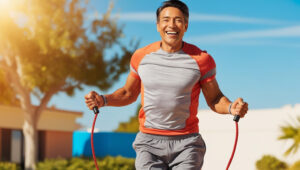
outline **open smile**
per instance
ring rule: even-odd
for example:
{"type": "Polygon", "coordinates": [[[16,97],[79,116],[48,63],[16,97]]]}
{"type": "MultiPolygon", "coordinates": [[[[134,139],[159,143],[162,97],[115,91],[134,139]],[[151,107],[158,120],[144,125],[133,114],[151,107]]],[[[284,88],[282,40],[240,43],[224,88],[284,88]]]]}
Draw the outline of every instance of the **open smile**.
{"type": "Polygon", "coordinates": [[[167,31],[164,33],[168,34],[166,35],[175,36],[179,34],[178,32],[174,31],[167,31]]]}

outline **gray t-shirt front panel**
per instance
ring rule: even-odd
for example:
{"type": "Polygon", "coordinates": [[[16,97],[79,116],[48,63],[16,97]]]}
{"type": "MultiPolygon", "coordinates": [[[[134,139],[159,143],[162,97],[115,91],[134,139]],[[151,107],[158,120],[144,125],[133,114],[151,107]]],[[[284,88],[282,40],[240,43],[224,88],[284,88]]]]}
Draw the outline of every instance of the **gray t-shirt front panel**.
{"type": "Polygon", "coordinates": [[[198,64],[192,57],[182,51],[182,50],[175,53],[168,53],[160,49],[159,50],[151,53],[144,56],[140,63],[137,71],[144,88],[144,105],[143,109],[145,113],[145,121],[144,126],[148,128],[170,130],[177,130],[185,128],[187,119],[189,118],[190,114],[191,96],[194,85],[199,82],[201,76],[198,64]]]}

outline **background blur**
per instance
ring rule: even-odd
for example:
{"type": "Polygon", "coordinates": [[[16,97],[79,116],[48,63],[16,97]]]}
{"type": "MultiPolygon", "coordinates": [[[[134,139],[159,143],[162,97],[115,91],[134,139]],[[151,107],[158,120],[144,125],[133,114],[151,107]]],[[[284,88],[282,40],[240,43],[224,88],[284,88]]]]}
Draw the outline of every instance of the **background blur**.
{"type": "MultiPolygon", "coordinates": [[[[220,87],[224,94],[232,100],[238,97],[243,97],[249,104],[249,109],[278,108],[288,104],[293,105],[300,102],[300,81],[299,77],[300,71],[300,0],[268,0],[264,1],[256,0],[246,1],[230,0],[225,2],[216,0],[204,1],[192,1],[184,0],[190,10],[190,15],[189,28],[185,35],[184,40],[195,45],[211,54],[215,59],[217,66],[217,77],[220,87]]],[[[150,43],[161,40],[156,30],[155,17],[155,11],[162,1],[134,0],[118,0],[114,2],[113,14],[117,19],[119,24],[124,26],[124,37],[123,41],[128,42],[133,38],[140,41],[140,48],[150,43]]],[[[54,105],[59,108],[70,110],[84,111],[84,117],[78,121],[88,128],[92,122],[92,112],[87,109],[84,102],[84,95],[93,90],[103,94],[110,93],[123,86],[128,74],[124,74],[114,86],[107,91],[100,91],[95,88],[86,87],[83,91],[77,91],[74,97],[68,97],[62,94],[58,94],[50,101],[50,105],[54,105]]],[[[134,104],[120,108],[107,107],[102,109],[96,127],[101,131],[110,131],[117,128],[119,122],[128,120],[130,116],[134,115],[138,104],[141,102],[139,98],[134,104]]],[[[106,11],[109,5],[109,0],[91,0],[89,6],[90,11],[85,22],[89,23],[89,18],[100,17],[100,14],[106,11]]],[[[208,108],[202,94],[200,100],[199,109],[206,109],[208,108]]]]}
{"type": "MultiPolygon", "coordinates": [[[[128,65],[124,66],[128,59],[119,59],[123,52],[128,56],[136,42],[140,48],[161,39],[156,30],[156,9],[164,1],[134,0],[103,0],[77,1],[66,0],[67,4],[87,5],[85,13],[76,5],[67,9],[70,15],[64,13],[64,1],[54,0],[48,2],[35,0],[16,0],[12,2],[26,2],[27,6],[17,7],[27,14],[27,18],[18,13],[9,13],[14,4],[9,0],[0,0],[0,69],[12,66],[8,69],[17,68],[15,72],[25,69],[25,76],[21,77],[22,83],[31,90],[29,96],[33,105],[41,107],[36,112],[44,110],[36,127],[39,135],[37,148],[39,161],[49,157],[55,158],[65,149],[67,154],[63,157],[68,158],[81,155],[90,156],[90,134],[86,132],[91,128],[94,115],[92,111],[88,110],[84,102],[84,96],[92,90],[102,94],[111,93],[123,86],[128,75],[128,65]],[[50,90],[62,78],[65,83],[60,92],[50,90]],[[111,35],[118,38],[109,45],[111,36],[101,36],[107,30],[112,30],[111,35]],[[48,101],[45,97],[48,91],[55,95],[48,101]],[[9,17],[13,18],[18,27],[12,27],[9,17]],[[17,59],[12,64],[7,61],[11,58],[17,59]],[[116,76],[114,70],[122,73],[120,77],[116,76]],[[83,17],[72,10],[84,13],[83,17]],[[96,85],[105,91],[86,84],[96,85]],[[43,104],[43,98],[47,104],[48,110],[43,104]],[[84,43],[87,39],[95,41],[93,42],[84,43]],[[23,67],[19,67],[20,58],[23,67]],[[84,28],[89,28],[83,33],[84,28]],[[51,25],[52,20],[55,24],[51,25]]],[[[300,0],[249,0],[245,1],[229,0],[225,1],[215,0],[206,1],[198,0],[183,0],[190,8],[189,26],[183,41],[194,44],[211,54],[217,65],[217,80],[222,91],[231,101],[241,96],[249,105],[249,114],[241,122],[241,137],[237,153],[238,159],[232,167],[239,170],[242,164],[250,170],[254,168],[255,162],[265,154],[272,154],[292,165],[296,160],[300,168],[299,154],[300,136],[300,104],[300,4],[300,0]],[[284,151],[297,152],[296,156],[283,157],[284,151]],[[278,143],[278,138],[289,139],[282,143],[278,143]]],[[[24,148],[31,148],[24,146],[22,132],[24,107],[19,109],[21,95],[13,95],[10,87],[14,82],[15,76],[9,77],[9,82],[4,81],[7,72],[0,70],[0,117],[0,160],[9,160],[14,162],[14,157],[18,158],[18,162],[24,162],[24,148]],[[8,102],[10,106],[2,105],[8,102]]],[[[120,123],[130,121],[132,126],[137,124],[135,116],[140,105],[140,97],[135,103],[124,107],[102,107],[96,123],[97,140],[103,142],[97,152],[101,157],[106,155],[105,148],[109,155],[115,156],[121,153],[126,157],[135,157],[131,146],[131,140],[134,140],[134,134],[126,135],[111,132],[117,129],[120,123]],[[128,143],[123,143],[118,150],[109,140],[118,143],[121,138],[128,143]]],[[[221,169],[227,162],[233,141],[234,128],[230,117],[211,113],[201,93],[199,107],[200,131],[209,148],[204,169],[221,169]]],[[[35,151],[25,151],[25,159],[29,158],[35,151]]],[[[266,162],[274,159],[269,157],[266,162]]],[[[33,141],[30,146],[34,146],[33,141]]]]}

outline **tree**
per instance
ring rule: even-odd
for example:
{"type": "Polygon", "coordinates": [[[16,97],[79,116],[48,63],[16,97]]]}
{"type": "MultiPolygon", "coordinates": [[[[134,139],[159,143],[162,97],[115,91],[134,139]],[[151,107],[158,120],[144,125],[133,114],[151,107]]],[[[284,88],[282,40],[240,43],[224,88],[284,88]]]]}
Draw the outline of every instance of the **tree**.
{"type": "MultiPolygon", "coordinates": [[[[295,125],[289,124],[285,126],[281,126],[281,134],[278,139],[281,140],[293,140],[293,144],[285,151],[284,155],[286,156],[292,153],[296,153],[298,151],[300,143],[300,117],[298,117],[295,125]]],[[[276,157],[269,155],[264,155],[261,159],[256,162],[256,166],[258,170],[272,170],[283,169],[294,170],[299,169],[300,165],[300,161],[297,161],[292,165],[288,168],[286,163],[282,161],[277,159],[276,157]]]]}
{"type": "MultiPolygon", "coordinates": [[[[119,40],[123,36],[121,28],[110,15],[112,6],[109,7],[107,12],[103,15],[101,19],[90,19],[90,22],[85,22],[87,2],[75,0],[49,0],[45,1],[35,0],[18,1],[14,0],[7,0],[0,6],[0,74],[0,84],[5,85],[4,87],[12,92],[5,95],[12,99],[17,98],[24,113],[24,117],[23,132],[25,140],[25,170],[34,170],[37,157],[37,123],[42,112],[46,107],[51,98],[58,92],[63,92],[71,96],[76,89],[83,90],[83,85],[94,86],[102,90],[108,89],[119,78],[120,74],[129,70],[129,61],[132,53],[136,48],[138,43],[133,42],[126,46],[119,40]],[[110,58],[105,56],[106,50],[113,47],[119,48],[121,52],[117,52],[110,58]],[[40,102],[38,106],[32,105],[32,97],[36,97],[40,102]]],[[[5,96],[1,96],[3,102],[12,100],[4,100],[5,96]]]]}
{"type": "Polygon", "coordinates": [[[288,167],[286,163],[282,161],[271,155],[264,155],[261,159],[256,162],[256,169],[259,170],[286,170],[288,167]]]}
{"type": "Polygon", "coordinates": [[[19,101],[14,94],[14,92],[13,90],[5,79],[5,75],[3,71],[4,70],[0,70],[0,89],[3,89],[0,92],[0,104],[7,105],[11,105],[18,106],[20,105],[19,101]]]}
{"type": "Polygon", "coordinates": [[[300,160],[297,161],[290,166],[288,170],[299,170],[300,168],[300,160]]]}
{"type": "Polygon", "coordinates": [[[139,122],[138,117],[139,111],[141,107],[141,104],[139,104],[136,111],[136,114],[130,118],[128,122],[121,122],[118,127],[115,131],[116,132],[122,132],[137,133],[139,130],[139,122]]]}
{"type": "Polygon", "coordinates": [[[289,147],[285,153],[285,155],[288,155],[292,153],[296,153],[298,151],[300,144],[300,117],[298,117],[297,120],[298,122],[296,126],[294,126],[290,124],[286,125],[287,126],[282,126],[281,129],[282,134],[279,138],[279,140],[293,140],[293,144],[289,147]]]}

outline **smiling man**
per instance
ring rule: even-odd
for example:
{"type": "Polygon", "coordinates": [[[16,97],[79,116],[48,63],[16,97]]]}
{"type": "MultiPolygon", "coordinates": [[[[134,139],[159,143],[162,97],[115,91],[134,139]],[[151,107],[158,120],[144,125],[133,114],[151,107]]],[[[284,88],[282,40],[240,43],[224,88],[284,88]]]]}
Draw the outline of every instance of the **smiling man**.
{"type": "Polygon", "coordinates": [[[147,46],[137,50],[133,55],[130,64],[131,71],[124,86],[111,94],[103,95],[99,95],[93,91],[85,96],[87,106],[92,110],[95,106],[100,107],[107,106],[122,106],[127,105],[135,101],[141,92],[142,107],[139,113],[140,132],[136,136],[133,146],[137,154],[135,166],[137,170],[152,170],[156,169],[167,170],[200,170],[203,164],[203,160],[206,149],[205,144],[199,132],[197,113],[200,91],[202,90],[207,103],[212,110],[221,114],[227,114],[238,115],[243,118],[248,110],[248,104],[240,97],[232,103],[220,90],[218,84],[215,78],[216,72],[216,65],[212,57],[206,52],[193,45],[183,41],[183,37],[188,27],[188,20],[189,16],[188,7],[182,2],[178,0],[170,0],[164,2],[157,10],[157,31],[160,33],[161,41],[155,42],[147,46]]]}

